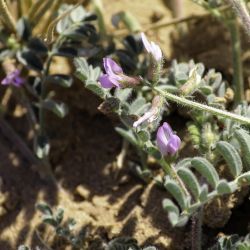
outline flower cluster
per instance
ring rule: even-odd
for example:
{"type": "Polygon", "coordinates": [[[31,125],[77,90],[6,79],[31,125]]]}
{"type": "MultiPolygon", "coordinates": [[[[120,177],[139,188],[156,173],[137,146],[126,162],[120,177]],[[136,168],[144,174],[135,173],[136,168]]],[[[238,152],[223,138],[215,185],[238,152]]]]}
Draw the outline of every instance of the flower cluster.
{"type": "MultiPolygon", "coordinates": [[[[100,84],[104,88],[117,88],[132,87],[140,83],[140,79],[133,77],[128,76],[124,74],[122,69],[115,61],[110,58],[104,58],[103,63],[106,74],[103,74],[99,79],[100,84]]],[[[181,143],[180,139],[172,130],[170,126],[167,122],[164,122],[162,126],[158,128],[156,141],[159,149],[163,156],[176,154],[180,147],[181,143]]],[[[162,98],[159,96],[155,96],[153,99],[151,108],[142,116],[132,124],[135,129],[145,122],[151,123],[156,120],[159,116],[161,108],[163,104],[162,98]]],[[[142,41],[147,52],[151,54],[157,63],[157,64],[161,64],[162,58],[162,52],[159,46],[153,42],[149,42],[146,37],[144,33],[142,33],[141,36],[142,41]]]]}

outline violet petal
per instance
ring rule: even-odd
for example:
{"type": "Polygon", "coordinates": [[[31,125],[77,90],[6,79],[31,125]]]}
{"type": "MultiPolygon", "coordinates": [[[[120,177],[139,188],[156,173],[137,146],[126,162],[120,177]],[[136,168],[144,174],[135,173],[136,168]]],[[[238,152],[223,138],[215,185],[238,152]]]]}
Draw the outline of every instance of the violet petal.
{"type": "Polygon", "coordinates": [[[168,144],[168,153],[172,155],[173,155],[178,151],[181,144],[181,140],[180,139],[177,135],[173,134],[170,138],[168,144]]]}
{"type": "Polygon", "coordinates": [[[100,82],[102,87],[105,88],[110,88],[114,87],[113,83],[111,82],[109,76],[106,74],[103,75],[99,77],[99,82],[100,82]]]}
{"type": "Polygon", "coordinates": [[[122,68],[113,60],[110,58],[104,58],[103,61],[104,67],[107,74],[109,75],[122,74],[123,72],[122,68]]]}
{"type": "Polygon", "coordinates": [[[156,138],[157,142],[157,145],[162,154],[165,155],[168,153],[168,141],[165,135],[163,127],[162,126],[158,129],[156,138]]]}
{"type": "Polygon", "coordinates": [[[170,137],[173,133],[173,132],[170,126],[167,122],[164,122],[162,126],[165,134],[167,137],[167,138],[171,138],[170,137]]]}

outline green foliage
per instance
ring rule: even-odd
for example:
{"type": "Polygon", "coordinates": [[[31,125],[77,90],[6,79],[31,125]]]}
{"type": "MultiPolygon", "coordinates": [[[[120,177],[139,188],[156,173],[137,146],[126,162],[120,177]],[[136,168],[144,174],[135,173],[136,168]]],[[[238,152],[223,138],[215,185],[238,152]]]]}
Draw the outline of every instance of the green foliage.
{"type": "Polygon", "coordinates": [[[234,147],[230,144],[229,143],[224,141],[221,141],[216,144],[216,149],[218,152],[218,153],[222,155],[226,162],[230,170],[231,174],[235,177],[236,177],[241,173],[242,169],[242,162],[240,157],[238,153],[234,147]]]}
{"type": "Polygon", "coordinates": [[[137,146],[137,141],[134,135],[131,130],[126,130],[122,128],[116,127],[115,130],[124,138],[132,144],[132,145],[137,146]]]}
{"type": "Polygon", "coordinates": [[[114,239],[109,242],[107,248],[106,246],[105,250],[156,250],[158,249],[152,246],[142,248],[138,246],[138,244],[136,240],[132,238],[128,237],[119,237],[114,239]]]}
{"type": "Polygon", "coordinates": [[[75,75],[85,84],[85,87],[94,93],[98,96],[102,98],[104,98],[106,94],[106,91],[102,88],[98,82],[98,79],[101,73],[101,71],[99,67],[93,68],[90,64],[89,66],[85,58],[77,58],[73,60],[75,61],[74,62],[76,69],[75,75]]]}
{"type": "Polygon", "coordinates": [[[196,200],[198,200],[201,192],[200,186],[197,179],[193,173],[189,168],[181,167],[177,170],[178,177],[179,175],[185,185],[191,192],[195,199],[196,200]]]}
{"type": "Polygon", "coordinates": [[[211,163],[204,158],[200,157],[196,157],[191,160],[191,165],[205,178],[206,178],[207,181],[214,189],[218,183],[219,179],[219,177],[215,169],[211,163]]]}
{"type": "MultiPolygon", "coordinates": [[[[190,193],[186,193],[179,184],[179,183],[166,177],[164,182],[169,184],[165,186],[177,202],[181,209],[181,211],[175,206],[173,202],[169,200],[165,200],[164,207],[168,212],[168,216],[171,223],[176,226],[180,224],[182,217],[185,216],[185,222],[187,222],[187,218],[191,215],[203,204],[218,196],[233,193],[242,186],[250,185],[250,172],[244,172],[239,152],[246,152],[248,155],[246,144],[249,141],[243,140],[242,135],[247,139],[249,135],[247,131],[240,128],[235,128],[232,135],[239,143],[240,148],[238,153],[238,148],[236,144],[231,144],[225,141],[218,141],[214,146],[214,151],[217,161],[214,165],[204,157],[185,158],[176,164],[177,174],[180,179],[190,193]],[[229,172],[231,173],[234,179],[232,180],[220,179],[217,169],[218,164],[223,162],[225,162],[229,172]],[[199,180],[201,175],[206,182],[201,185],[199,180]],[[207,183],[211,187],[209,189],[207,183]],[[189,197],[191,193],[192,197],[189,197]],[[237,134],[237,136],[233,136],[237,134]]],[[[249,155],[242,156],[246,162],[249,155]]]]}
{"type": "Polygon", "coordinates": [[[249,250],[250,248],[250,235],[248,234],[247,236],[243,237],[239,237],[239,236],[235,234],[233,235],[220,237],[218,240],[218,242],[211,248],[208,249],[211,250],[249,250]]]}
{"type": "Polygon", "coordinates": [[[22,245],[21,244],[18,248],[18,250],[31,250],[28,246],[22,245]]]}
{"type": "Polygon", "coordinates": [[[67,114],[68,112],[68,108],[66,104],[62,103],[57,103],[56,101],[49,99],[44,100],[41,104],[43,108],[53,112],[54,114],[60,118],[64,118],[67,114]]]}
{"type": "Polygon", "coordinates": [[[77,234],[74,233],[74,227],[76,223],[76,222],[73,218],[68,219],[65,223],[63,223],[64,215],[64,211],[61,207],[55,212],[57,213],[53,213],[52,209],[45,203],[41,203],[36,206],[39,211],[43,214],[42,219],[43,223],[44,223],[51,226],[54,230],[56,235],[66,240],[74,247],[78,249],[82,247],[83,246],[83,242],[85,238],[85,232],[81,231],[77,234]]]}
{"type": "Polygon", "coordinates": [[[249,170],[250,168],[250,136],[248,132],[247,134],[247,131],[243,129],[239,129],[235,130],[235,136],[240,145],[241,149],[241,156],[244,162],[244,164],[247,170],[249,170]]]}

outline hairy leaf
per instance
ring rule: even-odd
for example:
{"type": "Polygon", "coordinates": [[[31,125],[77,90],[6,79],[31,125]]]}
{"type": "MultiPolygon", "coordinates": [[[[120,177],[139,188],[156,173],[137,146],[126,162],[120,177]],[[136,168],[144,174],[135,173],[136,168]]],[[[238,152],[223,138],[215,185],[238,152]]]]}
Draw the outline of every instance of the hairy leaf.
{"type": "Polygon", "coordinates": [[[215,169],[211,163],[204,158],[200,157],[196,157],[191,160],[191,162],[192,166],[204,177],[213,188],[215,188],[219,180],[219,177],[215,169]]]}
{"type": "Polygon", "coordinates": [[[68,114],[68,108],[66,104],[62,103],[57,103],[57,102],[50,99],[46,99],[48,100],[44,100],[42,104],[43,108],[47,109],[51,111],[58,116],[58,117],[63,118],[68,114]]]}
{"type": "Polygon", "coordinates": [[[199,194],[199,199],[201,202],[205,202],[207,200],[208,192],[208,187],[205,183],[201,188],[200,195],[199,194]]]}
{"type": "Polygon", "coordinates": [[[246,184],[249,185],[250,183],[250,171],[247,172],[243,174],[238,177],[237,182],[241,184],[242,185],[246,184]]]}
{"type": "Polygon", "coordinates": [[[164,199],[162,203],[164,210],[166,210],[168,212],[168,216],[169,220],[174,227],[178,222],[179,220],[179,213],[180,215],[179,208],[169,199],[164,199]]]}
{"type": "Polygon", "coordinates": [[[216,144],[216,148],[217,152],[221,154],[225,160],[229,168],[231,174],[235,177],[237,177],[242,171],[242,162],[240,157],[237,151],[232,145],[225,141],[221,141],[216,144]]]}
{"type": "Polygon", "coordinates": [[[186,186],[192,193],[196,200],[197,199],[199,198],[200,191],[200,187],[197,178],[195,176],[192,172],[192,171],[187,168],[184,168],[182,167],[177,170],[178,177],[179,175],[180,177],[186,186]]]}
{"type": "Polygon", "coordinates": [[[236,139],[237,139],[241,147],[242,155],[243,160],[246,165],[246,168],[249,169],[250,169],[250,136],[248,132],[246,130],[242,129],[237,129],[235,132],[236,139]]]}
{"type": "Polygon", "coordinates": [[[131,132],[133,131],[123,129],[123,128],[116,127],[115,129],[118,134],[119,134],[133,145],[136,146],[137,146],[137,142],[135,137],[133,133],[131,132]]]}
{"type": "Polygon", "coordinates": [[[166,179],[166,180],[164,184],[165,188],[169,191],[178,203],[179,205],[184,211],[187,206],[187,202],[188,202],[187,198],[184,193],[180,186],[176,183],[176,181],[170,179],[166,179]]]}
{"type": "Polygon", "coordinates": [[[230,183],[229,183],[225,180],[220,180],[216,188],[219,195],[221,195],[225,194],[232,193],[237,190],[237,185],[230,185],[230,183]]]}

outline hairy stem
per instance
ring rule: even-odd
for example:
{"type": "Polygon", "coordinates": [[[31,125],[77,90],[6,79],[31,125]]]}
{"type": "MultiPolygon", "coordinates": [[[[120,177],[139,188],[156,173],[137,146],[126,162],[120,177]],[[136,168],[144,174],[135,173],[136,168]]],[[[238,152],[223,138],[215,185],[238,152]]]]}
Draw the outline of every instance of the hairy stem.
{"type": "Polygon", "coordinates": [[[199,110],[206,112],[208,112],[214,115],[230,119],[240,123],[250,125],[250,118],[241,116],[227,111],[218,109],[207,105],[196,102],[189,100],[184,97],[180,97],[176,95],[172,94],[162,90],[158,87],[155,87],[154,90],[155,90],[164,97],[168,100],[172,101],[183,106],[199,110]]]}
{"type": "Polygon", "coordinates": [[[238,24],[236,19],[234,20],[230,20],[226,23],[229,29],[231,37],[232,52],[233,72],[233,81],[235,88],[235,100],[236,104],[237,104],[244,100],[244,85],[243,72],[241,56],[241,42],[239,29],[238,24]]]}
{"type": "Polygon", "coordinates": [[[192,219],[192,250],[201,250],[202,248],[202,229],[203,211],[203,206],[201,206],[193,216],[192,219]]]}
{"type": "Polygon", "coordinates": [[[2,20],[6,25],[9,30],[13,32],[15,31],[15,21],[8,8],[6,4],[5,0],[0,0],[0,17],[2,20]]]}
{"type": "Polygon", "coordinates": [[[43,107],[43,102],[46,97],[46,85],[45,83],[47,75],[48,77],[50,67],[52,60],[52,55],[50,55],[47,61],[47,63],[44,72],[43,77],[41,83],[41,93],[39,105],[39,133],[41,136],[45,136],[45,111],[43,107]]]}
{"type": "Polygon", "coordinates": [[[236,14],[241,20],[244,28],[247,34],[250,36],[250,16],[247,9],[245,2],[242,0],[226,0],[226,2],[232,6],[236,14]]]}
{"type": "Polygon", "coordinates": [[[165,172],[172,178],[177,181],[181,188],[188,197],[190,195],[183,182],[179,177],[174,167],[172,167],[172,165],[167,162],[163,157],[159,162],[165,172]]]}

